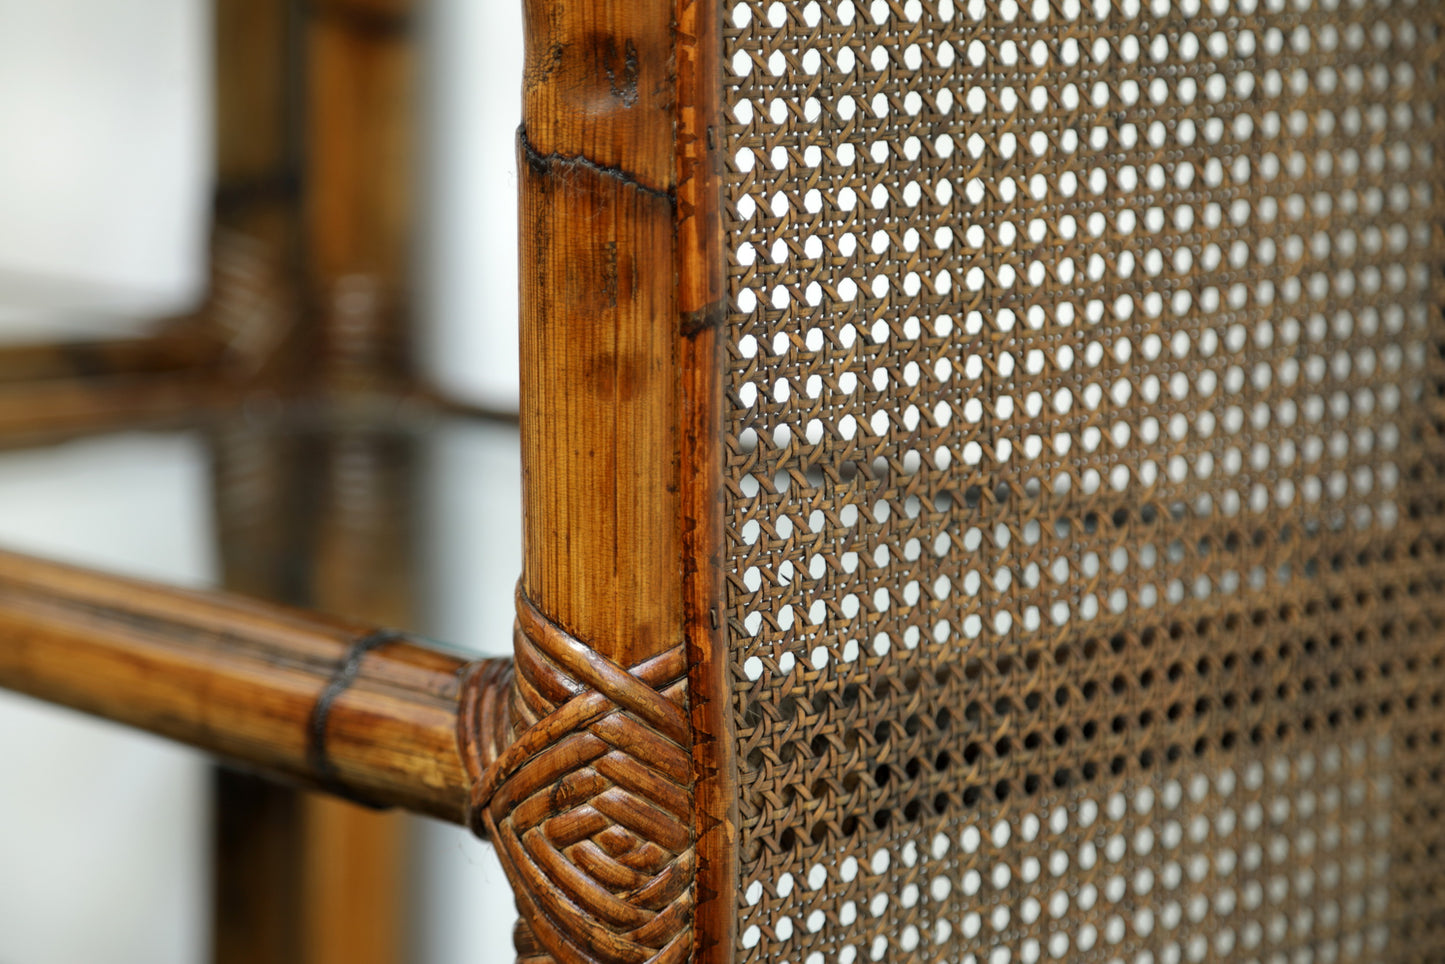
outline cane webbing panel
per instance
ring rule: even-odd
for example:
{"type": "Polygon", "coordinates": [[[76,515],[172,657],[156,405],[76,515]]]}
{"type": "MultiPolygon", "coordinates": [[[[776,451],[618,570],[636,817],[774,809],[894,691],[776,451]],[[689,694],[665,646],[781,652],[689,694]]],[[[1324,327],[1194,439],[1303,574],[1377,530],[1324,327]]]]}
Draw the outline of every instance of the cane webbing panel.
{"type": "Polygon", "coordinates": [[[731,270],[727,389],[728,622],[740,773],[739,960],[796,964],[865,961],[1445,961],[1445,637],[1442,391],[1441,57],[1445,5],[1431,0],[725,0],[726,203],[731,270]]]}

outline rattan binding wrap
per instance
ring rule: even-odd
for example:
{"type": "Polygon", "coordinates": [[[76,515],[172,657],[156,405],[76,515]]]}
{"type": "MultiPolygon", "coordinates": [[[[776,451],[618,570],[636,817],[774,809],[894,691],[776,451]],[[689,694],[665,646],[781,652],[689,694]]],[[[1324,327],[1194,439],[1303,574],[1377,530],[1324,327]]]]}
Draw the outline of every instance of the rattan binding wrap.
{"type": "Polygon", "coordinates": [[[806,964],[873,962],[1445,961],[1445,685],[1442,444],[1442,42],[1445,5],[1428,0],[729,0],[725,5],[726,208],[733,304],[727,338],[727,601],[741,799],[738,960],[806,964]]]}
{"type": "Polygon", "coordinates": [[[473,790],[472,828],[493,842],[515,892],[520,917],[514,937],[520,961],[559,964],[665,964],[687,960],[692,949],[693,876],[691,728],[686,711],[686,659],[680,646],[628,669],[616,665],[544,617],[518,588],[515,640],[516,664],[509,711],[516,738],[489,761],[486,747],[474,748],[474,759],[485,766],[473,790]]]}

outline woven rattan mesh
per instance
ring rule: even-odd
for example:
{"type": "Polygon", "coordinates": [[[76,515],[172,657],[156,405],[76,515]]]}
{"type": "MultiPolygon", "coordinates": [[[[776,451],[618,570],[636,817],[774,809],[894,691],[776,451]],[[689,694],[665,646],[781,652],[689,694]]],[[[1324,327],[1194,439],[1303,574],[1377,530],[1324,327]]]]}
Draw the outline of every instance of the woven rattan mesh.
{"type": "Polygon", "coordinates": [[[1441,77],[1443,2],[1424,0],[725,0],[727,207],[732,300],[727,381],[728,614],[740,776],[739,959],[752,962],[957,961],[1445,961],[1445,723],[1442,387],[1441,77]]]}

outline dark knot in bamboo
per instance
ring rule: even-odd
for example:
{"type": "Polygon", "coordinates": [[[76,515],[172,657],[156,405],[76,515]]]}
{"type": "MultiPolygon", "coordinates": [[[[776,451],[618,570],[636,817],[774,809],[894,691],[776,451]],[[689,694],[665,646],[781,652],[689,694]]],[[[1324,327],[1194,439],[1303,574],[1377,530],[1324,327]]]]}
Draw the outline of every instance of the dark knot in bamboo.
{"type": "Polygon", "coordinates": [[[514,677],[509,707],[497,706],[494,686],[469,686],[480,694],[469,712],[474,733],[501,733],[493,724],[508,712],[515,739],[505,748],[474,740],[466,744],[479,776],[471,798],[470,826],[493,841],[516,893],[521,919],[515,937],[522,960],[627,964],[684,961],[690,952],[695,868],[692,822],[692,771],[685,654],[680,646],[627,668],[614,663],[545,618],[518,589],[514,677]]]}

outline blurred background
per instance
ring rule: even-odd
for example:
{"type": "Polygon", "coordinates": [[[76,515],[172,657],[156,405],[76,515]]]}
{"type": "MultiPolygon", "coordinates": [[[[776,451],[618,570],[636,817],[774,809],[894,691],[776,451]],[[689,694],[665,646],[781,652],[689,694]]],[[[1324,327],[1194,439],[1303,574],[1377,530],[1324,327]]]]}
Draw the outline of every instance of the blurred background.
{"type": "MultiPolygon", "coordinates": [[[[520,487],[516,432],[516,177],[513,152],[521,72],[520,3],[377,0],[0,0],[0,546],[177,584],[231,589],[405,627],[484,654],[510,651],[511,589],[520,567],[520,487]]],[[[511,959],[512,897],[490,849],[458,828],[418,818],[383,815],[266,786],[164,742],[0,692],[0,962],[10,964],[235,960],[484,961],[511,959]]]]}

